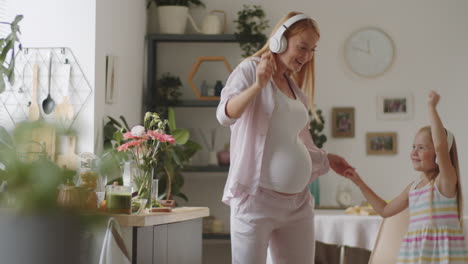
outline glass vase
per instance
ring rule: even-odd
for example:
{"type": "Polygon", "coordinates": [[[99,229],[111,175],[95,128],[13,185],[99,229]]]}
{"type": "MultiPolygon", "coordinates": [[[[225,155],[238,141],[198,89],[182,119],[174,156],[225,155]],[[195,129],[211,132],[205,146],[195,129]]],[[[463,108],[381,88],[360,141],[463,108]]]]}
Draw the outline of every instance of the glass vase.
{"type": "Polygon", "coordinates": [[[135,176],[135,184],[137,188],[137,193],[138,199],[143,199],[147,200],[145,208],[150,208],[151,202],[151,189],[154,172],[154,168],[143,169],[145,168],[139,168],[135,176]]]}

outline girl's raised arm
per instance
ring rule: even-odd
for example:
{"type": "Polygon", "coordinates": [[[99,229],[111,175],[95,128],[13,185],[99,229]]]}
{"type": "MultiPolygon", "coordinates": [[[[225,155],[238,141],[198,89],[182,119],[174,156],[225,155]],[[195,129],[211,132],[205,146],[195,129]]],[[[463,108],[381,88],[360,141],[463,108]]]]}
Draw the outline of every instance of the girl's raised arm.
{"type": "Polygon", "coordinates": [[[441,96],[434,91],[429,92],[428,105],[429,117],[431,128],[432,138],[439,168],[439,176],[436,181],[437,186],[441,193],[452,198],[456,193],[457,178],[456,171],[452,164],[450,156],[450,148],[448,140],[448,133],[445,129],[436,108],[441,96]]]}

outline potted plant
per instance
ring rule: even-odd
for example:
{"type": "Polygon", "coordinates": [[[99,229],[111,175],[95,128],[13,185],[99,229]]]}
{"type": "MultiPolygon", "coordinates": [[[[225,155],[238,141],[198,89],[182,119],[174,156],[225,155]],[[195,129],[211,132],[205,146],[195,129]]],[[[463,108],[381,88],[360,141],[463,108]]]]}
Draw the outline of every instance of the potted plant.
{"type": "Polygon", "coordinates": [[[12,23],[6,22],[0,22],[0,24],[5,24],[10,25],[11,33],[3,39],[0,39],[0,94],[4,91],[6,87],[5,78],[13,85],[15,80],[14,78],[15,58],[15,51],[17,44],[21,51],[21,45],[19,41],[18,33],[20,33],[20,29],[19,24],[23,17],[22,15],[17,15],[12,23]]]}
{"type": "MultiPolygon", "coordinates": [[[[326,135],[322,132],[324,128],[324,124],[325,122],[322,114],[322,110],[318,109],[317,108],[316,115],[314,115],[309,110],[309,115],[311,118],[309,125],[309,131],[312,137],[314,143],[318,148],[322,148],[327,139],[326,135]]],[[[314,196],[315,204],[318,205],[320,204],[320,195],[319,184],[319,180],[317,177],[309,186],[309,188],[313,196],[314,196]]]]}
{"type": "Polygon", "coordinates": [[[159,97],[164,104],[164,107],[168,107],[169,105],[173,105],[177,103],[179,98],[182,94],[180,90],[182,83],[179,77],[171,74],[169,73],[164,73],[158,81],[158,86],[157,84],[158,89],[159,97]]]}
{"type": "Polygon", "coordinates": [[[265,19],[265,13],[260,5],[254,5],[251,7],[248,5],[243,5],[243,9],[238,12],[238,19],[234,21],[237,25],[237,31],[235,34],[238,39],[241,48],[244,52],[241,56],[245,58],[250,56],[258,50],[265,44],[267,40],[267,36],[262,32],[268,28],[268,20],[265,19]]]}
{"type": "MultiPolygon", "coordinates": [[[[188,13],[188,9],[190,5],[195,6],[206,6],[199,0],[149,0],[147,7],[149,9],[157,7],[157,14],[159,25],[159,33],[168,34],[184,34],[188,17],[193,20],[188,13]]],[[[150,18],[154,20],[154,15],[150,14],[150,18]]]]}
{"type": "Polygon", "coordinates": [[[190,139],[190,134],[187,130],[176,127],[175,113],[172,108],[168,108],[168,123],[169,133],[173,135],[178,139],[177,144],[171,145],[161,157],[161,159],[156,171],[157,175],[161,182],[160,187],[167,186],[163,189],[160,188],[160,197],[166,200],[172,200],[172,196],[176,196],[188,201],[188,197],[181,190],[184,184],[184,180],[182,172],[184,167],[195,153],[202,148],[198,143],[190,139]]]}
{"type": "Polygon", "coordinates": [[[95,218],[88,214],[83,214],[76,208],[64,208],[58,199],[60,186],[75,176],[75,172],[58,166],[50,160],[41,143],[30,141],[31,135],[38,128],[43,126],[42,121],[19,123],[11,134],[2,127],[0,127],[0,216],[0,254],[2,258],[2,263],[79,263],[82,251],[80,250],[83,231],[89,231],[83,223],[95,218]]]}

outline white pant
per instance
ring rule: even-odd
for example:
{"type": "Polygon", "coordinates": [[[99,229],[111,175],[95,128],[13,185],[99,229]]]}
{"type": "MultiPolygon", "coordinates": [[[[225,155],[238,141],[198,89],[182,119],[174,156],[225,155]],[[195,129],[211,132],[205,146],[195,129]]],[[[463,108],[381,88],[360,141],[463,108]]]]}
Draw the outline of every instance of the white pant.
{"type": "Polygon", "coordinates": [[[315,249],[314,228],[313,199],[307,187],[300,194],[289,196],[283,195],[267,189],[259,188],[255,195],[246,195],[235,198],[231,200],[231,232],[232,264],[266,264],[267,250],[270,246],[271,257],[274,264],[313,264],[315,249]]]}

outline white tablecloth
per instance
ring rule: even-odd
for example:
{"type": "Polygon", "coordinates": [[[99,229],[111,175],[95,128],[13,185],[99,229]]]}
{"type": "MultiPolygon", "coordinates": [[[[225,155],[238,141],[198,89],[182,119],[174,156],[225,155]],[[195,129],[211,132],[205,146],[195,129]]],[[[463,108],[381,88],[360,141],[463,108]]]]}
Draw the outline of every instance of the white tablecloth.
{"type": "MultiPolygon", "coordinates": [[[[348,215],[344,213],[344,210],[315,210],[315,237],[317,241],[329,244],[342,245],[367,249],[372,250],[377,236],[382,217],[378,216],[366,216],[348,215]]],[[[464,228],[465,238],[468,238],[468,216],[464,215],[464,228]]],[[[466,245],[468,249],[468,243],[466,245]]]]}
{"type": "Polygon", "coordinates": [[[367,249],[372,251],[375,240],[377,236],[382,217],[378,216],[368,216],[346,215],[343,210],[315,210],[315,237],[318,241],[329,244],[342,245],[367,249]]]}

